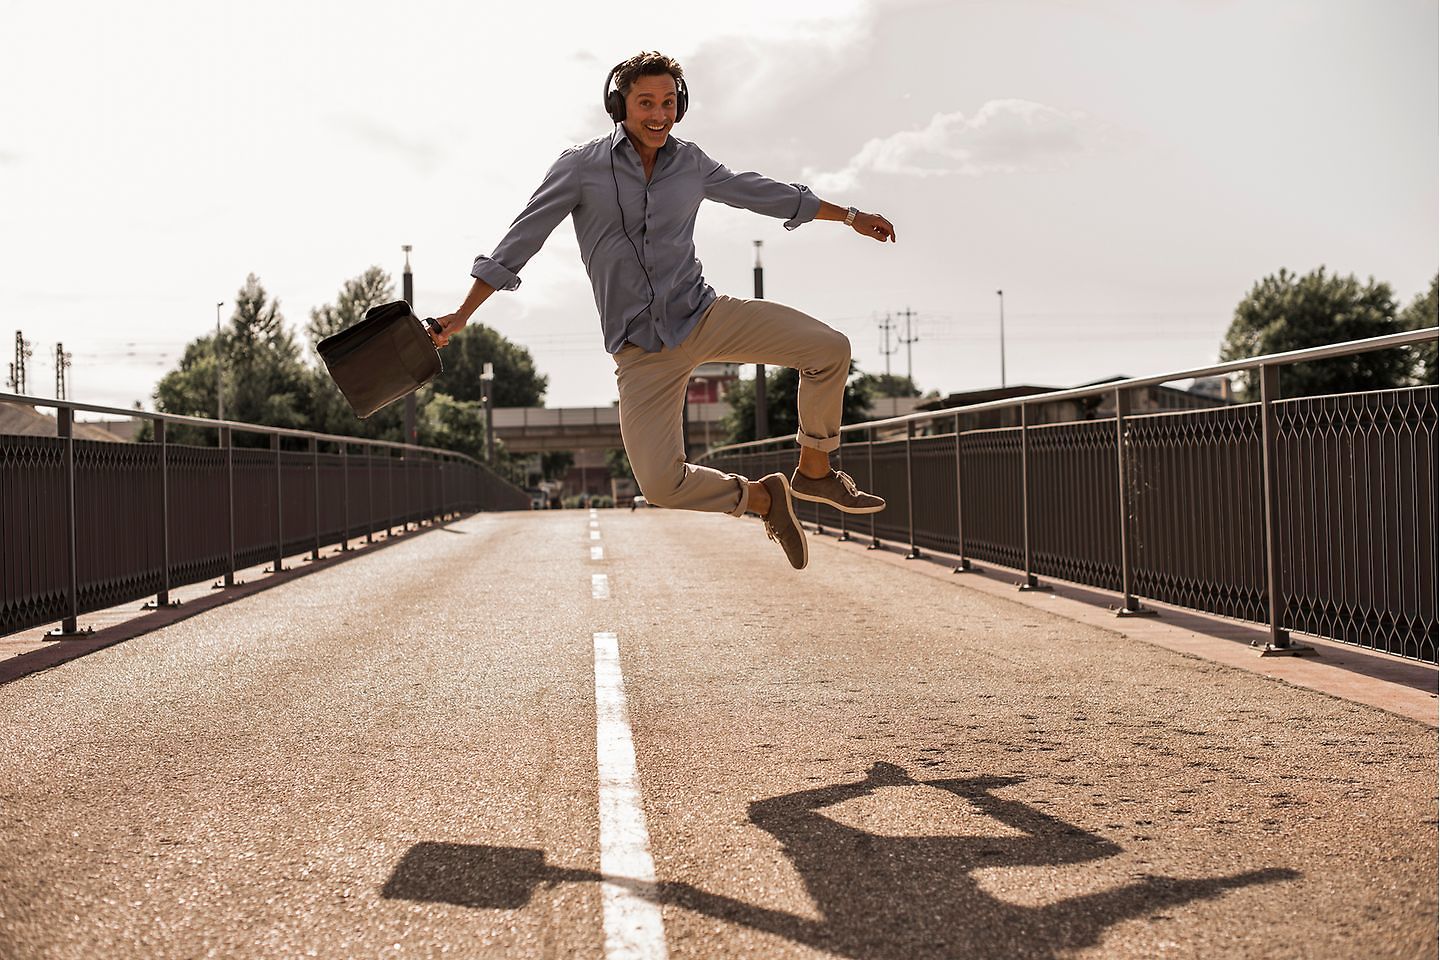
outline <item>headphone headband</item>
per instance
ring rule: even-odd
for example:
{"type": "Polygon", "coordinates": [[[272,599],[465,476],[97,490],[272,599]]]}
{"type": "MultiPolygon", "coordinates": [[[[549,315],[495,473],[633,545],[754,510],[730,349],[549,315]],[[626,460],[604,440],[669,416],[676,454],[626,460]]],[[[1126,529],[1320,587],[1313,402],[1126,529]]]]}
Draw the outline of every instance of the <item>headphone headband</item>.
{"type": "MultiPolygon", "coordinates": [[[[625,97],[617,88],[611,91],[611,84],[618,70],[630,61],[626,60],[616,64],[608,73],[604,83],[603,104],[607,113],[615,123],[622,123],[626,117],[625,97]]],[[[676,85],[677,97],[675,122],[679,123],[683,118],[688,108],[688,88],[683,78],[671,75],[676,85]]]]}

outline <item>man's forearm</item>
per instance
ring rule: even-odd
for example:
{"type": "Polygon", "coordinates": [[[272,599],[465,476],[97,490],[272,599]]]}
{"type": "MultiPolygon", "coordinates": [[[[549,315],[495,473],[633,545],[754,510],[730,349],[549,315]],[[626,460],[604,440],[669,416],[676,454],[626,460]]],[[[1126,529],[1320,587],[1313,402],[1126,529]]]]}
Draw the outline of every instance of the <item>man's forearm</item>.
{"type": "Polygon", "coordinates": [[[489,296],[495,292],[495,288],[483,280],[476,278],[473,283],[472,287],[460,308],[456,310],[456,315],[467,321],[470,317],[489,296]]]}
{"type": "Polygon", "coordinates": [[[833,221],[844,221],[848,213],[848,208],[839,206],[822,200],[820,202],[820,207],[815,219],[833,221]]]}

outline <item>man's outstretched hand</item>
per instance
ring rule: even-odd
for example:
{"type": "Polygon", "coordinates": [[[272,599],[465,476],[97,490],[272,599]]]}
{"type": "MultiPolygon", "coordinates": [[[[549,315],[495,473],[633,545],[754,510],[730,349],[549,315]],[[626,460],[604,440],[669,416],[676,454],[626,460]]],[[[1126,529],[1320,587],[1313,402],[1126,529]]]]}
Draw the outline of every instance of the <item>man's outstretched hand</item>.
{"type": "Polygon", "coordinates": [[[857,214],[852,227],[857,233],[883,243],[888,240],[892,242],[896,241],[895,230],[888,220],[878,214],[862,213],[857,214]]]}

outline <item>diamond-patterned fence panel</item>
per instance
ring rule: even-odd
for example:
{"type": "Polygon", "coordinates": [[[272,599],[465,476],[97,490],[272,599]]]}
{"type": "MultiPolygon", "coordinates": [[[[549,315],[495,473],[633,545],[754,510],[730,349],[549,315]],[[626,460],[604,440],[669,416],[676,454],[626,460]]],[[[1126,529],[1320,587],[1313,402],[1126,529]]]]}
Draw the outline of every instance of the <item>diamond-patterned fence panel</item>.
{"type": "Polygon", "coordinates": [[[169,445],[167,453],[169,465],[169,531],[172,584],[189,583],[223,575],[229,568],[229,503],[226,484],[226,454],[221,448],[169,445]]]}
{"type": "Polygon", "coordinates": [[[1437,409],[1435,388],[1413,389],[1281,401],[1276,403],[1281,555],[1280,580],[1284,627],[1431,663],[1437,656],[1436,576],[1437,526],[1437,409]]]}
{"type": "Polygon", "coordinates": [[[75,481],[78,612],[86,613],[156,593],[162,588],[164,573],[164,520],[160,479],[161,461],[159,445],[75,440],[75,481]]]}
{"type": "Polygon", "coordinates": [[[275,558],[278,544],[277,513],[277,488],[275,452],[267,449],[235,448],[233,452],[236,561],[238,567],[247,567],[275,558]]]}
{"type": "Polygon", "coordinates": [[[964,514],[965,556],[1019,569],[1024,565],[1024,520],[1022,494],[1021,433],[1019,427],[965,431],[961,437],[961,495],[964,514]]]}
{"type": "Polygon", "coordinates": [[[914,510],[915,542],[918,547],[954,554],[958,553],[956,480],[955,433],[917,437],[912,442],[911,467],[914,484],[914,510]]]}
{"type": "Polygon", "coordinates": [[[1263,468],[1258,404],[1190,412],[1127,417],[1125,438],[1130,490],[1132,552],[1136,594],[1165,602],[1246,620],[1267,622],[1263,468]]]}
{"type": "Polygon", "coordinates": [[[1030,429],[1029,452],[1031,512],[1032,568],[1035,573],[1121,592],[1122,588],[1118,469],[1114,419],[1039,426],[1030,429]]]}
{"type": "Polygon", "coordinates": [[[68,610],[69,569],[66,520],[65,441],[55,437],[2,435],[0,439],[0,635],[59,620],[68,610]]]}

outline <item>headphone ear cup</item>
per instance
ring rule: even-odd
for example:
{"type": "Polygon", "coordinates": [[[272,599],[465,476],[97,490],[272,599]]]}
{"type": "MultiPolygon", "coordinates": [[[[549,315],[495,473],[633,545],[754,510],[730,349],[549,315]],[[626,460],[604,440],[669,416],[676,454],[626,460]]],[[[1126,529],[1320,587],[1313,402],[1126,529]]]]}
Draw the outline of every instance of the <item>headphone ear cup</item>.
{"type": "Polygon", "coordinates": [[[614,122],[619,123],[623,122],[626,116],[626,107],[624,99],[618,90],[612,90],[607,93],[605,101],[606,110],[614,122]]]}
{"type": "Polygon", "coordinates": [[[688,87],[683,79],[680,79],[677,84],[678,88],[677,93],[677,106],[675,123],[678,123],[682,121],[688,109],[688,87]]]}

